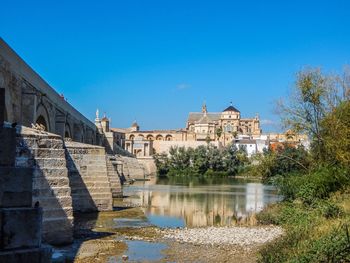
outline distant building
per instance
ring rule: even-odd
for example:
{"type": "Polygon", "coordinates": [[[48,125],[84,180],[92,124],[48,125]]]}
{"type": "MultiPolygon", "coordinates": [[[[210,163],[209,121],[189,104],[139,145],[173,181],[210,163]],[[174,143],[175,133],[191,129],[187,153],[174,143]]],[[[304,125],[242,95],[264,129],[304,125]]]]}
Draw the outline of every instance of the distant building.
{"type": "Polygon", "coordinates": [[[306,135],[295,135],[290,132],[262,134],[259,117],[249,118],[241,118],[241,112],[231,105],[221,112],[208,112],[205,103],[202,107],[201,112],[191,112],[188,117],[185,128],[173,130],[142,130],[135,120],[129,128],[109,128],[109,119],[105,116],[100,120],[97,112],[95,123],[99,131],[103,134],[104,140],[110,150],[116,153],[125,151],[139,158],[149,158],[156,153],[168,153],[171,147],[176,147],[195,148],[202,145],[210,144],[220,148],[227,145],[234,144],[237,148],[244,147],[249,157],[257,153],[261,153],[272,145],[286,141],[298,145],[303,145],[308,149],[309,141],[306,135]]]}
{"type": "Polygon", "coordinates": [[[186,123],[186,127],[182,129],[172,130],[151,130],[143,131],[135,121],[130,128],[121,129],[119,128],[111,128],[110,130],[118,134],[116,144],[119,145],[129,152],[140,158],[150,156],[155,153],[168,152],[170,148],[176,146],[188,148],[190,147],[195,148],[201,145],[206,145],[209,143],[218,147],[224,146],[230,144],[238,135],[257,136],[261,135],[260,122],[259,117],[251,118],[241,118],[241,112],[231,105],[221,112],[208,112],[206,104],[203,104],[201,112],[191,112],[186,123]]]}

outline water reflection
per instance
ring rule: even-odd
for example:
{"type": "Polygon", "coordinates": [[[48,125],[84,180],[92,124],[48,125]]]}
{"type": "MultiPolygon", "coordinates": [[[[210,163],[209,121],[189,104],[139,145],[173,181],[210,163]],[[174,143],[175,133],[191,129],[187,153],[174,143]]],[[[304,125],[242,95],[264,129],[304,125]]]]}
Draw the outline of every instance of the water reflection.
{"type": "Polygon", "coordinates": [[[130,201],[135,204],[142,205],[146,214],[151,222],[162,227],[167,226],[173,227],[182,226],[195,227],[219,225],[224,226],[232,225],[254,213],[261,210],[267,204],[275,202],[279,199],[273,187],[254,182],[249,182],[242,180],[226,178],[211,178],[207,179],[201,178],[185,178],[157,179],[153,178],[150,182],[139,182],[124,189],[125,195],[131,195],[130,201]]]}

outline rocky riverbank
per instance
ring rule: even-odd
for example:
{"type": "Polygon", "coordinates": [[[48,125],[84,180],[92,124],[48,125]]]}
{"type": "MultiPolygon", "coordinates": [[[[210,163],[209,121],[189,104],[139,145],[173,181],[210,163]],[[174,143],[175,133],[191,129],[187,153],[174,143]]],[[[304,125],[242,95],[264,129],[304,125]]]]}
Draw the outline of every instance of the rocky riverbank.
{"type": "Polygon", "coordinates": [[[78,263],[83,262],[122,262],[123,255],[129,257],[128,262],[155,262],[159,263],[170,262],[230,262],[251,263],[256,262],[258,249],[264,244],[282,235],[284,231],[279,227],[274,226],[230,227],[177,228],[160,228],[150,224],[141,208],[128,208],[120,211],[101,212],[96,215],[85,214],[81,217],[77,216],[77,221],[75,225],[75,233],[76,241],[71,247],[55,249],[55,256],[53,262],[57,263],[70,262],[78,263]],[[148,253],[151,248],[153,257],[148,253]]]}
{"type": "Polygon", "coordinates": [[[182,243],[188,243],[196,245],[206,245],[219,246],[236,245],[241,246],[244,248],[250,248],[253,246],[257,246],[271,241],[283,234],[282,228],[275,226],[268,226],[266,227],[219,227],[197,228],[190,228],[170,229],[160,230],[164,238],[176,241],[182,243]]]}

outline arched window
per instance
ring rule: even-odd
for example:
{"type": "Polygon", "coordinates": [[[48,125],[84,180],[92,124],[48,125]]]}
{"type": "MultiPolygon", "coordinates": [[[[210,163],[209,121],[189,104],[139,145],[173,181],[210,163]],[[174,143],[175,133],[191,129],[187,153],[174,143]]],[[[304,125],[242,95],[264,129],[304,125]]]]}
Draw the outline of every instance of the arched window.
{"type": "Polygon", "coordinates": [[[154,139],[153,135],[147,135],[147,140],[154,140],[154,139]]]}

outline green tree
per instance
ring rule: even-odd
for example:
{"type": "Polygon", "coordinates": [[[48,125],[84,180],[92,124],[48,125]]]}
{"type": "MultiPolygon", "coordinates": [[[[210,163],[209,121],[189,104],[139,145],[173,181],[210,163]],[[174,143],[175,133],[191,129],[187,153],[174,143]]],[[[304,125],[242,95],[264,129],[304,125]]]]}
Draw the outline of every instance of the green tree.
{"type": "Polygon", "coordinates": [[[318,69],[310,69],[301,72],[298,74],[296,84],[287,103],[281,100],[277,104],[277,111],[281,116],[282,121],[287,129],[290,129],[297,134],[300,133],[307,133],[312,140],[312,147],[315,160],[324,160],[325,156],[325,150],[321,132],[321,123],[325,116],[332,111],[343,101],[347,98],[349,98],[349,84],[348,74],[345,74],[344,77],[334,76],[328,76],[324,74],[318,69]]]}
{"type": "Polygon", "coordinates": [[[221,127],[217,128],[215,132],[217,137],[217,140],[219,140],[222,134],[222,132],[223,132],[221,127]]]}
{"type": "Polygon", "coordinates": [[[323,139],[325,151],[327,155],[326,158],[327,161],[333,164],[339,164],[345,167],[350,167],[350,101],[343,101],[334,111],[329,114],[322,120],[321,125],[321,135],[323,139]]]}

